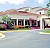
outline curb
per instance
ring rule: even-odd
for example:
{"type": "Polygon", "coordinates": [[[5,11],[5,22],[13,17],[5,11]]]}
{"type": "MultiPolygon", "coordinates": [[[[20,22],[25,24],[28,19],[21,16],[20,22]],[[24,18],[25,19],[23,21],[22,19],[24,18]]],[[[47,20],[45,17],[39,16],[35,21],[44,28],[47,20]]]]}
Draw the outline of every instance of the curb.
{"type": "Polygon", "coordinates": [[[39,32],[39,34],[50,34],[50,33],[47,33],[39,32]]]}
{"type": "Polygon", "coordinates": [[[6,32],[22,32],[33,31],[31,30],[14,30],[10,31],[0,31],[1,32],[5,33],[6,32]]]}
{"type": "Polygon", "coordinates": [[[4,38],[6,36],[2,33],[0,33],[0,39],[4,38]]]}
{"type": "Polygon", "coordinates": [[[0,31],[1,32],[5,33],[6,32],[25,32],[32,31],[41,30],[39,29],[35,29],[33,30],[14,30],[4,31],[0,31]]]}

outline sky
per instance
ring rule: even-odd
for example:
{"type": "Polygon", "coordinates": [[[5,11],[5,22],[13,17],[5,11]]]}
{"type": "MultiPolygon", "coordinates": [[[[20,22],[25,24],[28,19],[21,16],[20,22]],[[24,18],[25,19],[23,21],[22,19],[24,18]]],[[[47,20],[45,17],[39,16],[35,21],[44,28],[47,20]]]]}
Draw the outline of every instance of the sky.
{"type": "Polygon", "coordinates": [[[0,0],[0,11],[5,11],[11,9],[16,9],[24,7],[33,7],[31,8],[41,6],[42,7],[46,7],[46,5],[49,1],[50,3],[50,0],[0,0]]]}

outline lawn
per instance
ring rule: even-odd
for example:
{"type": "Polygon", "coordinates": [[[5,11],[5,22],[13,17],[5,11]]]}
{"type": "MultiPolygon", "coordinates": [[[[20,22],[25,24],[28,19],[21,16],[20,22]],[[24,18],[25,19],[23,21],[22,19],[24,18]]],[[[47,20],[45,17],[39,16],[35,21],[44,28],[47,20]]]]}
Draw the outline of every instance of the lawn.
{"type": "Polygon", "coordinates": [[[49,29],[45,30],[47,29],[41,31],[45,33],[50,33],[50,30],[49,29]]]}
{"type": "Polygon", "coordinates": [[[20,29],[16,29],[6,30],[1,30],[0,32],[4,32],[2,33],[7,32],[20,32],[25,31],[30,29],[28,28],[18,28],[20,29]]]}
{"type": "Polygon", "coordinates": [[[21,30],[29,30],[29,28],[20,28],[16,29],[13,29],[1,30],[0,31],[10,31],[21,30]]]}

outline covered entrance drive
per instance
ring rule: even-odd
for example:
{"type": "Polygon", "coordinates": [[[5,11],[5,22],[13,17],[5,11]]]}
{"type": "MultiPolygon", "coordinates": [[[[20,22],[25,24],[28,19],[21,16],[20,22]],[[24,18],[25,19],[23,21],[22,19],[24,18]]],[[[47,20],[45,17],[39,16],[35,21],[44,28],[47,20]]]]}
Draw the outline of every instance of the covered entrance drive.
{"type": "Polygon", "coordinates": [[[42,30],[43,29],[50,28],[50,17],[41,17],[40,20],[40,29],[42,30]]]}

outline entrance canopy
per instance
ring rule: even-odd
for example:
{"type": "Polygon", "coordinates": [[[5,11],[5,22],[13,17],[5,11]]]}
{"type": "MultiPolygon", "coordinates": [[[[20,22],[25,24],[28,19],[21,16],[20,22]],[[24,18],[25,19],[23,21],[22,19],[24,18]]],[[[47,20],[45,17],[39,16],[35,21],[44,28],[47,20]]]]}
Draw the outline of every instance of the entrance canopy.
{"type": "MultiPolygon", "coordinates": [[[[40,16],[40,28],[41,30],[44,29],[44,20],[49,19],[50,19],[50,17],[46,16],[42,16],[41,18],[40,16]]],[[[48,21],[48,23],[49,23],[49,22],[48,21]]]]}

